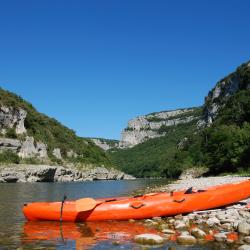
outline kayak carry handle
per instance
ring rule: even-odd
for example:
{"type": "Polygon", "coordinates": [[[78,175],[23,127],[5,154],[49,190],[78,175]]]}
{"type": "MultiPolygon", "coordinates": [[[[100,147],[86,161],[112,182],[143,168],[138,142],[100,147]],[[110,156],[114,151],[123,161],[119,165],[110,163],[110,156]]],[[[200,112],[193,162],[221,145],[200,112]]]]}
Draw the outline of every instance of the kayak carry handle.
{"type": "Polygon", "coordinates": [[[173,200],[174,202],[181,203],[185,201],[187,199],[184,198],[180,200],[173,200]]]}
{"type": "Polygon", "coordinates": [[[138,209],[146,205],[142,204],[136,205],[131,204],[130,206],[135,209],[138,209]]]}

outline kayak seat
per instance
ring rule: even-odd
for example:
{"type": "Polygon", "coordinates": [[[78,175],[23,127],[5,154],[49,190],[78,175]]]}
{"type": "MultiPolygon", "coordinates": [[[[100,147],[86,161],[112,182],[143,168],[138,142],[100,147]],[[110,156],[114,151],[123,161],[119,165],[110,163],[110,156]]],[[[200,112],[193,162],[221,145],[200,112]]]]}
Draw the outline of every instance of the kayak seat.
{"type": "Polygon", "coordinates": [[[191,187],[187,189],[184,194],[188,194],[197,193],[198,191],[198,193],[202,192],[206,192],[206,190],[200,189],[196,191],[196,189],[194,192],[193,187],[191,187]]]}
{"type": "Polygon", "coordinates": [[[184,193],[185,194],[190,194],[194,193],[193,188],[194,187],[191,187],[187,189],[184,193]]]}

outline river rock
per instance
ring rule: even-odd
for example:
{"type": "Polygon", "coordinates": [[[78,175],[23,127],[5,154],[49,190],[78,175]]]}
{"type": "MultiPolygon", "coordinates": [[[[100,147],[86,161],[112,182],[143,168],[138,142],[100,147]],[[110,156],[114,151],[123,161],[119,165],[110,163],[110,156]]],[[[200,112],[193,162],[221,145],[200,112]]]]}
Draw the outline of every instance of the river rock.
{"type": "Polygon", "coordinates": [[[154,234],[139,234],[141,235],[136,235],[134,238],[135,242],[140,244],[147,245],[159,245],[163,244],[164,240],[161,236],[154,234]]]}
{"type": "Polygon", "coordinates": [[[225,233],[218,233],[214,235],[215,240],[219,242],[223,242],[227,240],[227,237],[225,233]]]}
{"type": "Polygon", "coordinates": [[[239,247],[238,250],[250,250],[250,245],[243,245],[239,247]]]}
{"type": "Polygon", "coordinates": [[[6,182],[9,183],[16,182],[18,181],[18,177],[16,172],[14,171],[3,170],[1,173],[1,176],[2,182],[6,182]]]}
{"type": "Polygon", "coordinates": [[[167,234],[175,234],[175,231],[170,229],[164,229],[163,228],[162,233],[167,234]]]}
{"type": "Polygon", "coordinates": [[[196,244],[197,241],[196,238],[190,235],[181,235],[177,237],[177,242],[180,244],[187,245],[191,245],[196,244]]]}
{"type": "Polygon", "coordinates": [[[246,236],[245,238],[244,236],[244,240],[246,243],[250,243],[250,236],[246,236]]]}
{"type": "Polygon", "coordinates": [[[55,173],[57,168],[52,166],[42,165],[34,165],[33,167],[31,166],[27,167],[25,170],[28,182],[53,182],[54,180],[55,173]]]}
{"type": "Polygon", "coordinates": [[[198,228],[194,228],[191,230],[191,234],[196,238],[201,239],[205,238],[206,234],[204,231],[198,228]]]}
{"type": "Polygon", "coordinates": [[[71,169],[68,169],[60,166],[56,168],[55,176],[54,177],[54,181],[57,182],[68,182],[72,181],[77,178],[76,177],[78,173],[78,171],[75,171],[71,169]]]}
{"type": "Polygon", "coordinates": [[[208,171],[208,169],[202,168],[190,168],[188,169],[183,171],[179,177],[180,180],[186,180],[200,177],[208,171]]]}
{"type": "Polygon", "coordinates": [[[209,218],[206,222],[208,226],[213,227],[215,225],[221,224],[220,223],[220,222],[216,217],[213,217],[209,218]]]}
{"type": "Polygon", "coordinates": [[[250,233],[250,224],[249,224],[245,222],[240,222],[238,225],[238,232],[243,235],[249,235],[250,233]]]}
{"type": "Polygon", "coordinates": [[[187,226],[183,221],[177,220],[176,220],[174,224],[176,230],[181,230],[187,228],[187,226]]]}

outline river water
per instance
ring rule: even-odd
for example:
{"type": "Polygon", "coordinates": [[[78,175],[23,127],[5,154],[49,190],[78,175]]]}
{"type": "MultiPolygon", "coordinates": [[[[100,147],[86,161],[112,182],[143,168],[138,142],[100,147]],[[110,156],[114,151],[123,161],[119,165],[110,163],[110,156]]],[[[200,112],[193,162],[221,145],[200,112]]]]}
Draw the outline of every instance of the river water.
{"type": "MultiPolygon", "coordinates": [[[[134,191],[162,184],[166,184],[169,180],[160,179],[156,180],[152,179],[138,179],[136,180],[108,181],[85,182],[77,183],[0,183],[0,249],[17,249],[21,250],[26,249],[58,249],[62,250],[67,249],[133,249],[143,249],[138,245],[133,243],[132,239],[134,235],[142,233],[154,233],[153,229],[144,228],[142,224],[138,223],[122,222],[99,222],[77,223],[71,223],[65,222],[61,224],[57,222],[27,222],[22,213],[22,207],[24,203],[35,201],[60,201],[65,193],[69,200],[85,197],[91,197],[95,198],[102,197],[111,197],[129,195],[134,191]]],[[[179,246],[175,249],[213,249],[206,247],[192,247],[188,248],[179,246]]],[[[164,246],[155,249],[167,249],[175,243],[170,243],[164,246]]]]}

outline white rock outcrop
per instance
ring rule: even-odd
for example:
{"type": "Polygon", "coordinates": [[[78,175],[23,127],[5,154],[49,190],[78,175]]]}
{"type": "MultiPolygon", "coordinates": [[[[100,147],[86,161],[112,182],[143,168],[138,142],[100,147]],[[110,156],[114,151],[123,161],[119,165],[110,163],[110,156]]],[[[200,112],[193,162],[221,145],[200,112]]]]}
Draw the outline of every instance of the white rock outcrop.
{"type": "Polygon", "coordinates": [[[21,144],[20,140],[16,139],[6,138],[0,138],[0,151],[10,150],[16,153],[20,150],[21,146],[21,144]]]}
{"type": "Polygon", "coordinates": [[[119,144],[118,141],[114,143],[109,143],[108,140],[106,140],[95,138],[90,139],[99,147],[103,149],[105,151],[109,150],[109,149],[118,147],[119,144]]]}
{"type": "Polygon", "coordinates": [[[18,149],[18,156],[22,158],[30,158],[35,157],[42,158],[46,158],[48,157],[47,152],[47,145],[41,142],[39,142],[35,143],[34,138],[29,136],[26,136],[25,140],[22,142],[20,142],[21,146],[19,151],[18,149]]]}
{"type": "Polygon", "coordinates": [[[26,132],[25,126],[24,125],[24,121],[26,117],[27,113],[24,109],[18,108],[17,109],[15,108],[4,106],[0,106],[0,132],[4,133],[7,130],[5,129],[14,128],[17,135],[18,134],[22,134],[26,132]]]}
{"type": "Polygon", "coordinates": [[[53,156],[54,156],[58,159],[62,159],[60,148],[54,148],[53,153],[52,151],[53,156]]]}
{"type": "Polygon", "coordinates": [[[22,144],[20,151],[18,152],[18,156],[22,158],[30,158],[36,156],[37,152],[37,151],[34,144],[34,138],[32,137],[27,136],[25,140],[22,144]]]}
{"type": "Polygon", "coordinates": [[[167,127],[174,126],[179,124],[188,123],[196,119],[198,122],[199,116],[194,114],[195,109],[189,108],[191,109],[180,109],[172,111],[166,111],[155,113],[150,114],[142,116],[139,116],[129,121],[127,128],[122,131],[121,138],[119,145],[120,148],[125,148],[132,147],[149,139],[160,137],[165,135],[165,133],[158,131],[163,127],[167,127]]]}

